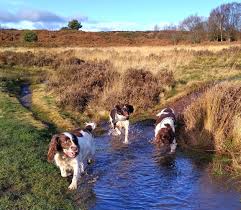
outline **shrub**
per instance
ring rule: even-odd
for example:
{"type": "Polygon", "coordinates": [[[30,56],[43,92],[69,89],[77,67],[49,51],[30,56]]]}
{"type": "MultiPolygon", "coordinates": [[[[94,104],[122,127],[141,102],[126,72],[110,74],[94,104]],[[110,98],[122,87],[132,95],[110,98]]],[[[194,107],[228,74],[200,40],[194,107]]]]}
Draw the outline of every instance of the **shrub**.
{"type": "Polygon", "coordinates": [[[115,74],[111,67],[110,63],[106,62],[97,63],[91,62],[81,62],[77,65],[63,65],[58,68],[53,74],[49,76],[49,81],[48,85],[50,89],[51,89],[57,94],[60,105],[64,107],[68,106],[69,107],[74,110],[84,111],[86,107],[91,100],[97,99],[108,85],[110,85],[114,78],[115,74]]]}
{"type": "Polygon", "coordinates": [[[70,21],[69,20],[68,27],[70,29],[75,30],[79,30],[82,26],[80,22],[78,20],[74,19],[70,21]]]}
{"type": "Polygon", "coordinates": [[[32,31],[28,31],[24,33],[24,41],[27,42],[36,42],[38,39],[38,37],[36,33],[32,31]]]}
{"type": "Polygon", "coordinates": [[[137,108],[145,109],[157,104],[159,101],[159,95],[162,89],[159,85],[157,78],[149,71],[147,71],[143,69],[129,69],[125,75],[123,77],[123,81],[124,85],[122,94],[123,96],[123,101],[127,102],[132,104],[137,108]]]}

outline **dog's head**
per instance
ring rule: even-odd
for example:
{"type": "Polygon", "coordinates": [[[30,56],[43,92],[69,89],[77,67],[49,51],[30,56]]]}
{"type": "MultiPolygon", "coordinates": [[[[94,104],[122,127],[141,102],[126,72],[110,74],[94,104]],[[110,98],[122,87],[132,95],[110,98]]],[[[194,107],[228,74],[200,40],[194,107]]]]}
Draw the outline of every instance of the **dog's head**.
{"type": "Polygon", "coordinates": [[[79,149],[78,140],[76,136],[70,133],[65,132],[63,133],[58,135],[58,134],[53,136],[50,143],[48,153],[48,160],[50,163],[53,159],[57,151],[62,152],[68,157],[71,158],[73,158],[77,156],[79,152],[79,149]]]}
{"type": "Polygon", "coordinates": [[[119,104],[121,105],[116,105],[115,107],[117,111],[117,115],[118,114],[122,115],[128,118],[130,114],[134,112],[134,107],[132,105],[126,104],[119,104]]]}
{"type": "Polygon", "coordinates": [[[165,127],[160,129],[157,136],[156,137],[156,142],[159,144],[166,145],[170,145],[173,141],[175,137],[175,135],[170,125],[169,124],[165,124],[165,127]]]}

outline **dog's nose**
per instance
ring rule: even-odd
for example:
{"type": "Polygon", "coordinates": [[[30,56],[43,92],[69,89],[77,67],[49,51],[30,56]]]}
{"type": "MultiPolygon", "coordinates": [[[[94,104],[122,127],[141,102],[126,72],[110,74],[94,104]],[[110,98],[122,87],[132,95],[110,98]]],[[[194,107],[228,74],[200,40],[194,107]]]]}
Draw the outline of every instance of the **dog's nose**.
{"type": "Polygon", "coordinates": [[[75,152],[79,151],[77,150],[79,149],[75,146],[71,146],[71,150],[75,152]]]}

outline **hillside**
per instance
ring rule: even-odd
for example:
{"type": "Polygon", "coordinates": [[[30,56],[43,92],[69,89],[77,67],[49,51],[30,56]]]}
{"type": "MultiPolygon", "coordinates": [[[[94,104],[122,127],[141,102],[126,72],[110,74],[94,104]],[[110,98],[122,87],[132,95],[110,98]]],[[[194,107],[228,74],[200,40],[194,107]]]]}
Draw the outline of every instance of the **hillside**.
{"type": "MultiPolygon", "coordinates": [[[[171,45],[192,43],[190,36],[190,32],[176,31],[156,31],[134,32],[114,31],[116,32],[91,32],[77,31],[67,30],[57,31],[37,30],[36,32],[38,35],[38,41],[35,43],[27,43],[23,41],[24,30],[0,30],[0,46],[5,46],[9,47],[16,46],[28,46],[51,47],[63,47],[67,46],[69,47],[73,46],[84,47],[97,47],[120,46],[156,46],[171,45]]],[[[202,38],[202,42],[207,42],[208,38],[208,33],[202,38]]]]}

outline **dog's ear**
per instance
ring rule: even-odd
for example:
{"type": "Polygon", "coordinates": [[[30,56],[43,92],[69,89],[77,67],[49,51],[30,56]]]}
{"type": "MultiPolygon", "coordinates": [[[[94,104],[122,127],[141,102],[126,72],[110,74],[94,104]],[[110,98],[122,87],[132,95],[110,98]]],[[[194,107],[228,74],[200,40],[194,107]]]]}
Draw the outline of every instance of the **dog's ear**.
{"type": "Polygon", "coordinates": [[[50,142],[49,147],[47,158],[48,158],[48,162],[52,162],[53,159],[55,154],[56,154],[58,145],[59,143],[59,134],[58,136],[57,134],[53,136],[50,142]]]}
{"type": "Polygon", "coordinates": [[[121,111],[123,107],[123,105],[119,105],[119,104],[114,107],[119,111],[121,111]]]}
{"type": "Polygon", "coordinates": [[[129,113],[133,113],[134,111],[134,107],[132,105],[126,104],[125,105],[127,108],[129,113]]]}
{"type": "MultiPolygon", "coordinates": [[[[168,133],[170,136],[170,141],[173,141],[174,137],[175,139],[175,134],[172,129],[170,125],[171,124],[163,124],[166,126],[168,133]]],[[[171,143],[173,142],[169,142],[171,143]]]]}

